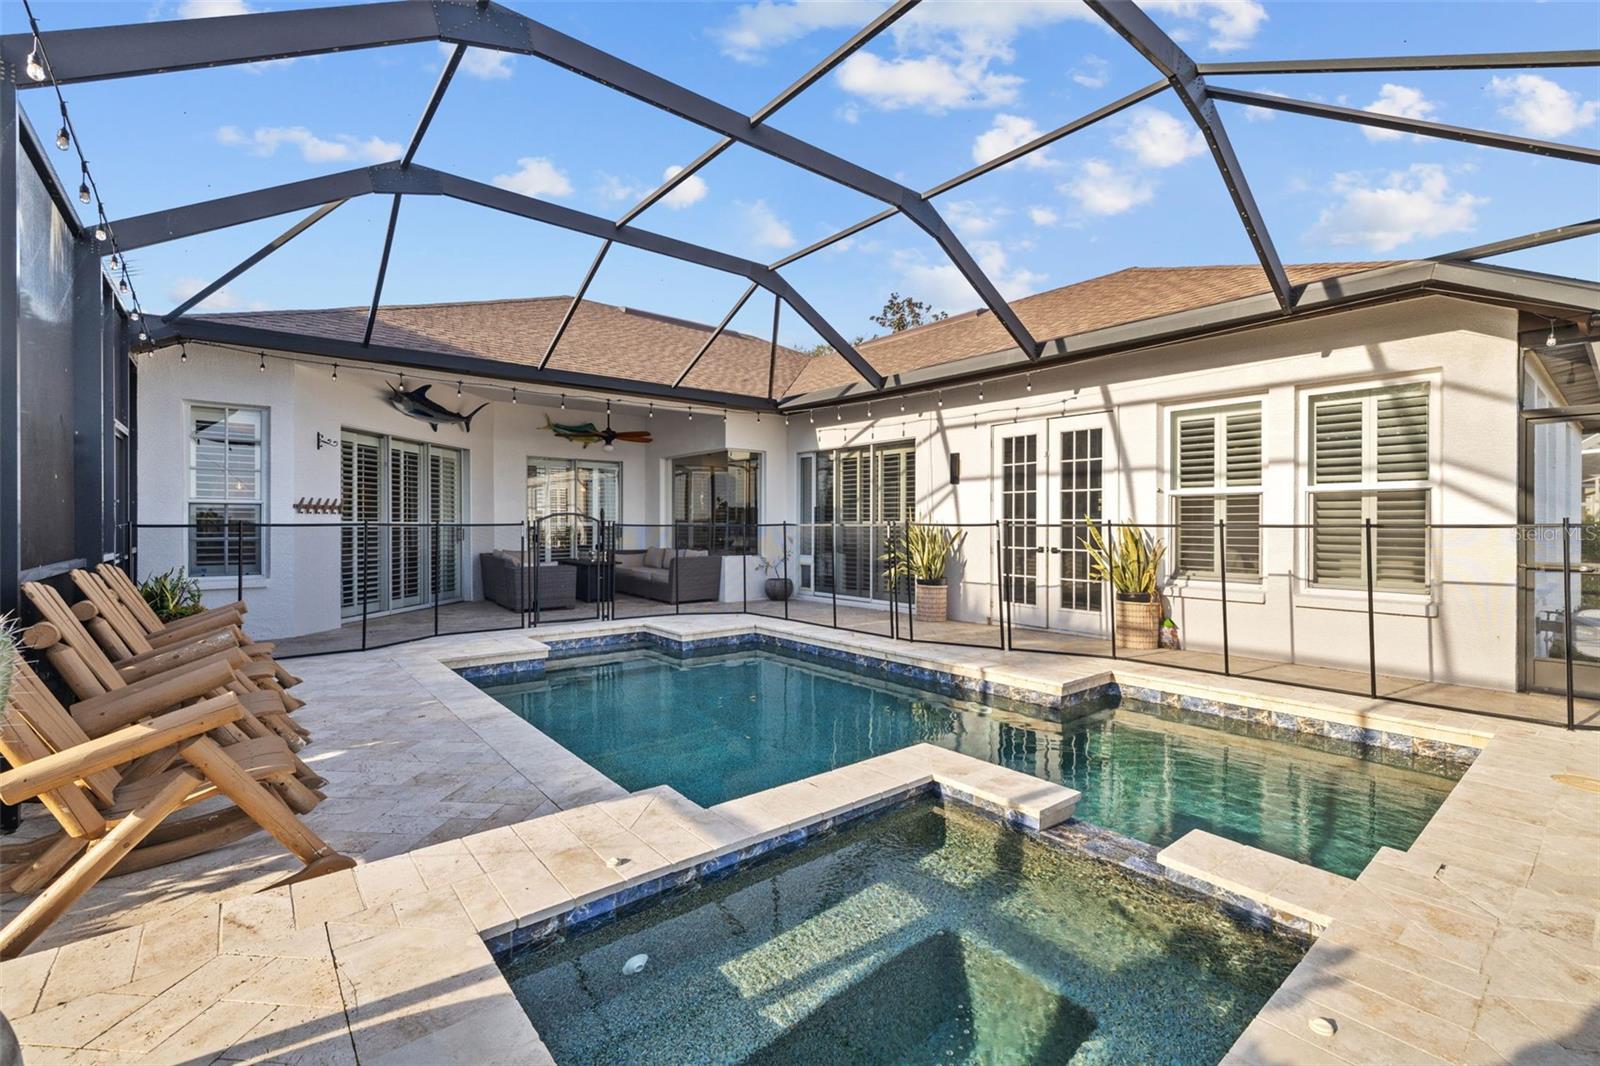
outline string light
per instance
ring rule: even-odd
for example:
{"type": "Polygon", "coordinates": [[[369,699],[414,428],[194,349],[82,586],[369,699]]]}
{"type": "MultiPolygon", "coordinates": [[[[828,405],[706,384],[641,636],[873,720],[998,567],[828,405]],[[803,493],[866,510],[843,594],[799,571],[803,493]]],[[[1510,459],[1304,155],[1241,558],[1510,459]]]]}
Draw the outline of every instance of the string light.
{"type": "Polygon", "coordinates": [[[1033,386],[1031,378],[1031,373],[1025,377],[1025,391],[1029,393],[1033,392],[1033,386]]]}
{"type": "Polygon", "coordinates": [[[944,405],[942,393],[941,389],[936,396],[936,406],[942,409],[944,405]]]}
{"type": "Polygon", "coordinates": [[[114,253],[109,259],[109,268],[114,271],[121,269],[121,261],[119,256],[114,253]]]}
{"type": "Polygon", "coordinates": [[[462,394],[462,382],[458,379],[456,386],[456,396],[459,398],[462,394]]]}
{"type": "Polygon", "coordinates": [[[815,419],[814,412],[808,412],[808,421],[810,425],[815,425],[815,419]]]}
{"type": "Polygon", "coordinates": [[[648,412],[647,416],[650,420],[654,418],[654,407],[653,402],[648,405],[648,412]]]}
{"type": "Polygon", "coordinates": [[[566,410],[566,405],[565,396],[563,392],[560,397],[560,407],[562,410],[566,410]]]}
{"type": "MultiPolygon", "coordinates": [[[[98,242],[110,241],[114,258],[111,270],[122,274],[117,291],[127,297],[131,306],[130,319],[136,322],[142,320],[142,308],[137,293],[130,280],[106,221],[107,214],[72,121],[60,84],[53,76],[53,68],[42,40],[40,27],[29,0],[24,0],[23,5],[32,36],[31,46],[23,68],[33,82],[49,81],[57,99],[61,122],[54,143],[63,151],[74,150],[79,158],[81,178],[77,197],[83,205],[95,204],[97,223],[93,233],[98,242]]],[[[138,336],[141,343],[149,340],[148,332],[141,330],[138,336]]]]}
{"type": "Polygon", "coordinates": [[[265,355],[264,351],[260,353],[260,359],[258,365],[258,371],[263,372],[266,370],[265,355]]]}
{"type": "Polygon", "coordinates": [[[180,340],[180,362],[185,364],[188,360],[188,357],[186,345],[180,340]]]}
{"type": "Polygon", "coordinates": [[[1554,319],[1550,320],[1550,330],[1545,343],[1547,348],[1554,348],[1557,344],[1557,340],[1554,319]]]}
{"type": "Polygon", "coordinates": [[[836,409],[836,422],[842,421],[842,409],[836,409]]]}
{"type": "Polygon", "coordinates": [[[516,387],[513,387],[511,391],[511,402],[514,406],[518,404],[518,391],[516,387]]]}
{"type": "Polygon", "coordinates": [[[688,421],[693,421],[694,417],[694,412],[691,406],[687,411],[688,421]]]}
{"type": "Polygon", "coordinates": [[[331,379],[336,381],[338,378],[338,364],[334,362],[332,369],[331,379]]]}
{"type": "Polygon", "coordinates": [[[980,403],[984,400],[984,386],[981,382],[978,388],[977,398],[980,403]]]}
{"type": "Polygon", "coordinates": [[[29,78],[37,83],[46,80],[47,73],[40,60],[41,43],[36,33],[33,38],[31,50],[26,58],[25,69],[29,78]]]}

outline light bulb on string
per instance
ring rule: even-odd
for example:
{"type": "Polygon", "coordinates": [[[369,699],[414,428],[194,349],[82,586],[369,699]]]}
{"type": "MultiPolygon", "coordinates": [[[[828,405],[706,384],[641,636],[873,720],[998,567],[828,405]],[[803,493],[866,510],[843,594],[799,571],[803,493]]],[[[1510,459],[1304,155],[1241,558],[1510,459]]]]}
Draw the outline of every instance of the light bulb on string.
{"type": "Polygon", "coordinates": [[[32,46],[26,58],[25,69],[28,77],[35,82],[42,82],[46,80],[47,73],[40,59],[41,44],[36,34],[32,42],[32,46]]]}
{"type": "Polygon", "coordinates": [[[331,379],[336,381],[338,378],[338,364],[334,362],[332,369],[331,379]]]}
{"type": "Polygon", "coordinates": [[[518,391],[516,387],[513,387],[511,391],[511,402],[514,406],[518,404],[518,391]]]}
{"type": "Polygon", "coordinates": [[[836,409],[836,422],[842,422],[842,409],[836,409]]]}
{"type": "Polygon", "coordinates": [[[119,254],[113,253],[109,259],[108,263],[111,270],[114,271],[121,269],[121,260],[119,254]]]}
{"type": "Polygon", "coordinates": [[[944,405],[943,403],[942,390],[936,394],[936,406],[942,409],[944,405]]]}
{"type": "Polygon", "coordinates": [[[186,363],[188,360],[186,345],[180,342],[180,363],[186,363]]]}
{"type": "Polygon", "coordinates": [[[653,402],[648,405],[648,411],[647,416],[650,420],[654,418],[654,407],[653,402]]]}
{"type": "Polygon", "coordinates": [[[815,425],[815,419],[814,412],[808,412],[808,423],[811,425],[815,425]]]}
{"type": "Polygon", "coordinates": [[[118,290],[120,294],[125,295],[129,294],[129,285],[125,277],[118,282],[118,290]]]}
{"type": "Polygon", "coordinates": [[[687,411],[687,415],[688,421],[693,421],[694,413],[691,406],[687,411]]]}
{"type": "Polygon", "coordinates": [[[94,235],[97,241],[105,242],[108,237],[108,231],[104,222],[100,222],[94,231],[94,235]]]}
{"type": "Polygon", "coordinates": [[[265,355],[264,351],[260,353],[260,359],[258,365],[258,371],[263,372],[266,370],[265,355]]]}
{"type": "Polygon", "coordinates": [[[1033,392],[1033,386],[1031,378],[1031,373],[1025,377],[1025,391],[1029,393],[1033,392]]]}
{"type": "Polygon", "coordinates": [[[984,400],[984,386],[980,383],[978,390],[977,398],[980,403],[984,400]]]}
{"type": "Polygon", "coordinates": [[[67,125],[63,124],[58,131],[55,142],[58,149],[65,151],[70,147],[71,139],[67,125]]]}
{"type": "Polygon", "coordinates": [[[462,394],[462,383],[459,379],[457,383],[456,394],[457,398],[460,398],[462,394]]]}
{"type": "Polygon", "coordinates": [[[565,411],[566,408],[566,403],[564,393],[560,397],[560,408],[565,411]]]}
{"type": "Polygon", "coordinates": [[[1554,319],[1550,320],[1550,330],[1545,343],[1546,348],[1554,348],[1557,344],[1557,340],[1554,319]]]}

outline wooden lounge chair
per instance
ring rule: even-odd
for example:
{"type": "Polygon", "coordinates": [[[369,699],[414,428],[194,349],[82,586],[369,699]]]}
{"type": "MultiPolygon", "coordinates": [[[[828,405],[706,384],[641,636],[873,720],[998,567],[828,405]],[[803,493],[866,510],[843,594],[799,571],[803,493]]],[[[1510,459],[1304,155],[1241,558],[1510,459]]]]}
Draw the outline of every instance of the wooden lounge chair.
{"type": "MultiPolygon", "coordinates": [[[[241,693],[265,690],[272,694],[281,713],[268,716],[264,707],[252,705],[252,713],[263,718],[286,739],[309,736],[307,732],[290,721],[286,714],[304,704],[277,685],[272,665],[254,662],[226,636],[219,635],[210,642],[196,641],[167,650],[156,649],[113,664],[91,632],[53,588],[29,581],[21,588],[40,615],[54,628],[56,640],[77,654],[65,663],[55,663],[55,642],[39,644],[34,636],[25,636],[31,645],[44,651],[81,700],[119,689],[129,682],[186,667],[193,661],[221,652],[235,657],[235,679],[227,687],[241,693]]],[[[105,628],[103,619],[91,619],[94,628],[105,628]]],[[[30,629],[28,634],[39,634],[38,629],[30,629]]]]}
{"type": "MultiPolygon", "coordinates": [[[[97,573],[79,569],[69,575],[85,599],[71,608],[77,617],[88,624],[91,632],[112,661],[125,661],[203,640],[230,639],[237,643],[250,658],[273,667],[275,684],[285,689],[299,683],[299,679],[272,660],[273,644],[251,642],[237,623],[183,627],[152,637],[97,573]],[[96,618],[104,622],[100,625],[91,624],[96,618]]],[[[222,623],[233,614],[228,611],[214,620],[222,623]]]]}
{"type": "Polygon", "coordinates": [[[207,734],[239,722],[244,711],[235,693],[220,695],[89,740],[24,664],[20,664],[0,724],[0,751],[14,768],[0,775],[0,799],[13,804],[37,796],[61,825],[63,833],[49,843],[34,864],[62,870],[0,933],[0,960],[18,955],[87,890],[117,868],[128,866],[142,843],[152,849],[139,858],[169,861],[216,847],[220,821],[216,816],[166,824],[175,811],[221,794],[231,800],[238,814],[265,829],[305,865],[279,885],[354,866],[354,861],[330,848],[262,781],[281,784],[294,780],[292,755],[278,738],[269,737],[224,747],[207,734]],[[176,754],[174,767],[147,773],[151,757],[170,749],[176,754]]]}

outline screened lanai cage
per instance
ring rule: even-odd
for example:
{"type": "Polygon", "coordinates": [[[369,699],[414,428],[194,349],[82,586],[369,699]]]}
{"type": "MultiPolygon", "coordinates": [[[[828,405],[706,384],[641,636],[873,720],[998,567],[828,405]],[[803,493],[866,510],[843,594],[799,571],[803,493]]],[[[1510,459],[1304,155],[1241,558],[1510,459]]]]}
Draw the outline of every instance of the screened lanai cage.
{"type": "MultiPolygon", "coordinates": [[[[744,611],[768,577],[791,579],[813,620],[839,620],[900,637],[907,591],[885,575],[897,529],[916,516],[881,492],[847,492],[819,472],[881,486],[896,440],[871,438],[770,463],[766,475],[795,521],[766,522],[750,498],[714,491],[749,460],[687,440],[692,418],[814,422],[943,408],[946,401],[1097,357],[1146,347],[1152,369],[1174,337],[1319,316],[1425,292],[1482,295],[1495,269],[1516,267],[1517,307],[1563,351],[1593,351],[1588,292],[1555,275],[1594,276],[1596,33],[1572,4],[1460,11],[1435,5],[1036,3],[593,5],[434,0],[323,6],[169,5],[133,25],[119,4],[7,3],[0,104],[3,228],[0,353],[6,388],[0,498],[17,503],[0,532],[0,610],[20,610],[20,585],[101,561],[162,560],[249,600],[274,580],[338,591],[322,612],[283,608],[283,636],[338,631],[329,651],[368,645],[375,618],[401,638],[617,612],[617,589],[592,558],[603,551],[733,554],[710,596],[634,596],[636,612],[744,611]],[[176,515],[139,507],[137,449],[178,445],[139,428],[136,372],[182,381],[192,345],[233,357],[209,426],[248,423],[228,404],[264,381],[356,378],[494,405],[539,404],[578,423],[677,428],[685,509],[675,512],[677,466],[649,490],[661,505],[641,524],[607,511],[469,514],[478,485],[436,434],[324,437],[325,426],[283,417],[257,431],[295,437],[294,469],[350,457],[338,508],[299,498],[290,471],[259,462],[262,437],[217,442],[222,480],[176,515]],[[1141,331],[1137,304],[1112,328],[1064,334],[1025,301],[1043,289],[1136,268],[1248,263],[1256,272],[1227,305],[1194,307],[1176,332],[1141,331]],[[891,290],[970,319],[972,347],[946,353],[865,340],[891,290]],[[676,350],[630,348],[630,330],[687,325],[700,330],[676,350]],[[1309,261],[1379,269],[1356,286],[1298,272],[1309,261]],[[475,326],[501,304],[539,303],[514,330],[475,326]],[[604,304],[619,324],[614,346],[589,344],[589,316],[604,304]],[[571,562],[548,590],[526,562],[571,562]],[[494,554],[515,575],[504,585],[478,561],[494,554]],[[1422,54],[1392,55],[1372,42],[1404,39],[1422,54]],[[490,584],[506,593],[498,612],[483,606],[490,584]],[[268,515],[273,491],[298,504],[268,515]]],[[[971,584],[990,600],[952,640],[1072,651],[1026,591],[1041,580],[1071,600],[1056,612],[1103,613],[1073,521],[1119,516],[1026,511],[969,533],[971,584]]],[[[1311,534],[1270,528],[1239,493],[1194,493],[1185,556],[1270,571],[1245,544],[1284,540],[1286,558],[1304,558],[1311,534]],[[1218,516],[1236,523],[1230,555],[1209,528],[1218,516]]],[[[1537,609],[1545,670],[1585,648],[1583,545],[1564,562],[1545,550],[1537,609]]],[[[496,472],[564,500],[637,486],[596,447],[593,464],[496,472]]],[[[1360,502],[1321,543],[1361,591],[1363,517],[1395,530],[1414,518],[1360,502]]],[[[1226,610],[1193,620],[1206,665],[1233,670],[1226,610]]],[[[1399,561],[1422,540],[1470,536],[1426,529],[1384,540],[1399,561]]],[[[756,595],[754,610],[787,615],[800,604],[756,595]]]]}

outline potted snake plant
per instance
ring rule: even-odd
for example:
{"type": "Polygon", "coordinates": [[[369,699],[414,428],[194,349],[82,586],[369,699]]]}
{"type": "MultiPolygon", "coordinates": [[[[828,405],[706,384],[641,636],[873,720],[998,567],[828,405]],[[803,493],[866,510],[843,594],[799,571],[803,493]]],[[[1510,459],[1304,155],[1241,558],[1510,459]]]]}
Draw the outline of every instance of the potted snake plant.
{"type": "Polygon", "coordinates": [[[1158,648],[1163,611],[1157,583],[1158,565],[1165,551],[1163,542],[1137,526],[1119,525],[1109,539],[1099,525],[1090,525],[1083,545],[1090,557],[1090,574],[1093,579],[1109,582],[1114,591],[1115,635],[1119,647],[1134,650],[1148,650],[1158,648]]]}
{"type": "Polygon", "coordinates": [[[965,536],[965,530],[957,531],[920,523],[909,523],[898,536],[891,534],[889,549],[879,558],[885,565],[886,579],[896,582],[911,580],[914,584],[916,618],[920,621],[941,622],[948,620],[948,565],[965,536]]]}

